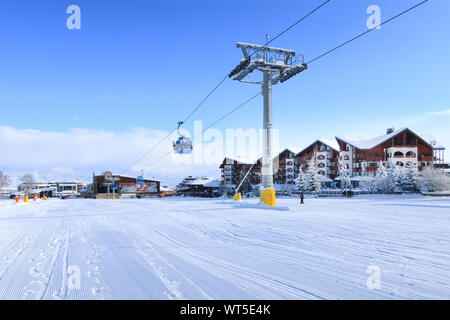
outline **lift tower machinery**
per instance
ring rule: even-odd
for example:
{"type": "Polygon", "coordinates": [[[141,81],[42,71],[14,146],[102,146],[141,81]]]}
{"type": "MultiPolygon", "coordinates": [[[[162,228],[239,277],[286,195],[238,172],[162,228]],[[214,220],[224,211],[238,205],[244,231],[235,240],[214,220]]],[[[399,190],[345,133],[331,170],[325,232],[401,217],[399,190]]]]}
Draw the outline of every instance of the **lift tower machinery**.
{"type": "Polygon", "coordinates": [[[239,65],[230,72],[229,77],[242,82],[262,85],[262,94],[264,98],[263,127],[263,143],[262,166],[262,186],[260,190],[260,200],[268,206],[276,206],[275,191],[273,185],[272,135],[272,125],[271,96],[272,86],[280,82],[282,83],[299,73],[307,69],[307,66],[302,55],[296,55],[295,51],[291,50],[252,44],[237,42],[236,47],[241,49],[245,57],[240,61],[239,65]],[[260,70],[263,74],[263,81],[251,81],[245,80],[254,70],[260,70]]]}

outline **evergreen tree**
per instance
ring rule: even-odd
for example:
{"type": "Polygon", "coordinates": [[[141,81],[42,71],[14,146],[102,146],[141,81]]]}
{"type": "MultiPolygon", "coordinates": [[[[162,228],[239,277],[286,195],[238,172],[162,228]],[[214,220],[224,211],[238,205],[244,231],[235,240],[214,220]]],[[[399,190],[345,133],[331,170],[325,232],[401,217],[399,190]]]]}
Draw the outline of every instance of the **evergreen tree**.
{"type": "Polygon", "coordinates": [[[393,181],[389,172],[388,168],[385,167],[382,161],[380,161],[379,164],[376,174],[377,187],[378,191],[386,193],[389,193],[393,191],[394,187],[393,181]]]}
{"type": "Polygon", "coordinates": [[[408,165],[407,167],[403,168],[402,167],[402,172],[400,182],[400,187],[402,191],[411,192],[418,192],[419,188],[418,187],[418,169],[412,165],[408,165]]]}
{"type": "Polygon", "coordinates": [[[319,173],[318,175],[318,170],[317,165],[315,159],[309,159],[307,171],[308,185],[308,190],[313,192],[314,193],[320,192],[321,188],[321,181],[319,173]]]}
{"type": "Polygon", "coordinates": [[[340,160],[340,165],[339,163],[340,169],[340,175],[341,181],[340,186],[341,184],[341,190],[344,194],[345,191],[347,193],[352,190],[352,186],[350,174],[349,169],[348,170],[340,160]]]}
{"type": "Polygon", "coordinates": [[[237,176],[233,179],[233,183],[236,187],[237,188],[241,182],[243,182],[242,183],[238,192],[245,196],[251,194],[252,192],[252,185],[250,179],[250,174],[243,180],[247,172],[245,170],[241,170],[237,176]]]}
{"type": "Polygon", "coordinates": [[[387,193],[392,193],[398,191],[399,191],[399,185],[401,182],[401,170],[399,166],[395,164],[391,163],[390,163],[388,167],[388,182],[386,190],[387,193]]]}
{"type": "Polygon", "coordinates": [[[306,173],[300,167],[298,177],[294,180],[296,188],[296,190],[300,193],[304,193],[308,191],[308,178],[306,173]]]}
{"type": "Polygon", "coordinates": [[[343,169],[341,177],[341,188],[342,192],[347,192],[351,191],[353,186],[352,185],[350,174],[348,170],[349,169],[343,169]]]}

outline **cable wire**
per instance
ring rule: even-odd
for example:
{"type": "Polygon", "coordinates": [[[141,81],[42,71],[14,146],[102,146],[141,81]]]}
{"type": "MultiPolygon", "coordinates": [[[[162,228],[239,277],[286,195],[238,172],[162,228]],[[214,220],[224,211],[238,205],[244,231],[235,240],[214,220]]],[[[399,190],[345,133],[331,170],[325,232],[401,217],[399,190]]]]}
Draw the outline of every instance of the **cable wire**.
{"type": "MultiPolygon", "coordinates": [[[[261,95],[261,92],[258,92],[258,93],[254,95],[233,109],[224,115],[204,129],[203,128],[202,133],[209,129],[229,116],[233,113],[240,109],[253,100],[257,97],[261,95]]],[[[171,150],[155,160],[146,165],[143,169],[144,170],[150,167],[159,161],[172,153],[173,151],[171,150]]]]}
{"type": "MultiPolygon", "coordinates": [[[[301,18],[279,33],[275,37],[268,41],[262,46],[265,47],[280,37],[310,16],[320,9],[332,0],[327,0],[301,18]]],[[[209,98],[225,81],[228,77],[228,73],[218,83],[205,97],[188,115],[183,121],[184,123],[192,117],[192,116],[209,98]]],[[[166,136],[158,142],[148,150],[136,160],[129,165],[123,172],[128,170],[148,155],[152,151],[164,141],[172,135],[177,129],[174,129],[166,136]]],[[[262,47],[252,53],[250,56],[255,54],[262,49],[262,47]]]]}
{"type": "Polygon", "coordinates": [[[320,5],[298,20],[282,31],[273,38],[266,42],[262,47],[263,48],[258,49],[248,56],[250,56],[250,57],[258,52],[271,43],[290,30],[298,24],[303,21],[310,16],[320,9],[332,0],[327,0],[320,5]]]}
{"type": "Polygon", "coordinates": [[[309,61],[306,64],[308,65],[333,52],[359,38],[369,33],[375,29],[380,27],[407,13],[420,6],[429,1],[430,0],[425,0],[405,10],[400,13],[381,23],[373,28],[366,31],[341,44],[309,61]]]}

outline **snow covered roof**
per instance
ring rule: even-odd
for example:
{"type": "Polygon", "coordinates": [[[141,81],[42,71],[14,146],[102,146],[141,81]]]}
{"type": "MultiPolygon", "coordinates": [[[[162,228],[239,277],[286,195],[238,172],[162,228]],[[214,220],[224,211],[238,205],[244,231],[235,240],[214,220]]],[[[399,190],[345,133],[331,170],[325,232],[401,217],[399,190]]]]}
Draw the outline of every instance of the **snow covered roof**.
{"type": "Polygon", "coordinates": [[[340,148],[336,140],[334,139],[328,139],[322,138],[317,141],[319,141],[328,146],[336,151],[339,151],[340,149],[340,148]]]}
{"type": "Polygon", "coordinates": [[[211,181],[210,181],[204,184],[204,187],[215,188],[217,188],[221,186],[221,181],[219,180],[213,180],[211,181]]]}
{"type": "Polygon", "coordinates": [[[221,183],[219,180],[217,180],[207,177],[195,177],[194,179],[190,178],[187,182],[186,180],[182,182],[182,185],[186,186],[187,185],[192,185],[208,187],[215,188],[215,187],[219,187],[221,183]]]}
{"type": "Polygon", "coordinates": [[[336,136],[336,139],[338,139],[351,145],[359,149],[371,149],[397,135],[403,131],[407,129],[408,128],[403,128],[398,130],[392,132],[392,133],[373,138],[374,137],[370,138],[366,136],[336,136]]]}
{"type": "Polygon", "coordinates": [[[320,179],[322,183],[330,182],[334,182],[332,181],[334,180],[326,176],[322,175],[320,175],[320,179]]]}
{"type": "Polygon", "coordinates": [[[330,139],[326,139],[322,138],[315,141],[306,147],[304,148],[299,152],[295,155],[300,155],[298,154],[302,153],[317,143],[321,143],[327,146],[336,151],[339,151],[339,146],[336,140],[330,139]]]}
{"type": "Polygon", "coordinates": [[[336,136],[336,140],[337,139],[349,144],[358,149],[369,150],[385,142],[406,130],[408,130],[412,132],[425,142],[431,146],[435,148],[439,145],[433,137],[429,135],[420,135],[414,132],[410,128],[405,127],[398,130],[396,130],[391,133],[383,135],[376,137],[372,137],[370,138],[366,136],[336,136]],[[435,143],[433,146],[433,142],[435,143]]]}

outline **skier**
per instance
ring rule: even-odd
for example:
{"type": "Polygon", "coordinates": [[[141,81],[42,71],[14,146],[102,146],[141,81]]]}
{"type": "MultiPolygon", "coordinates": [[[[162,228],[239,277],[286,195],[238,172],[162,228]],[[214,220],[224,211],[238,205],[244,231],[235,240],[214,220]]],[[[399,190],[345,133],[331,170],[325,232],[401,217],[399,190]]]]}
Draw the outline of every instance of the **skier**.
{"type": "Polygon", "coordinates": [[[300,202],[301,200],[300,204],[304,204],[304,193],[303,190],[300,194],[300,202]]]}

